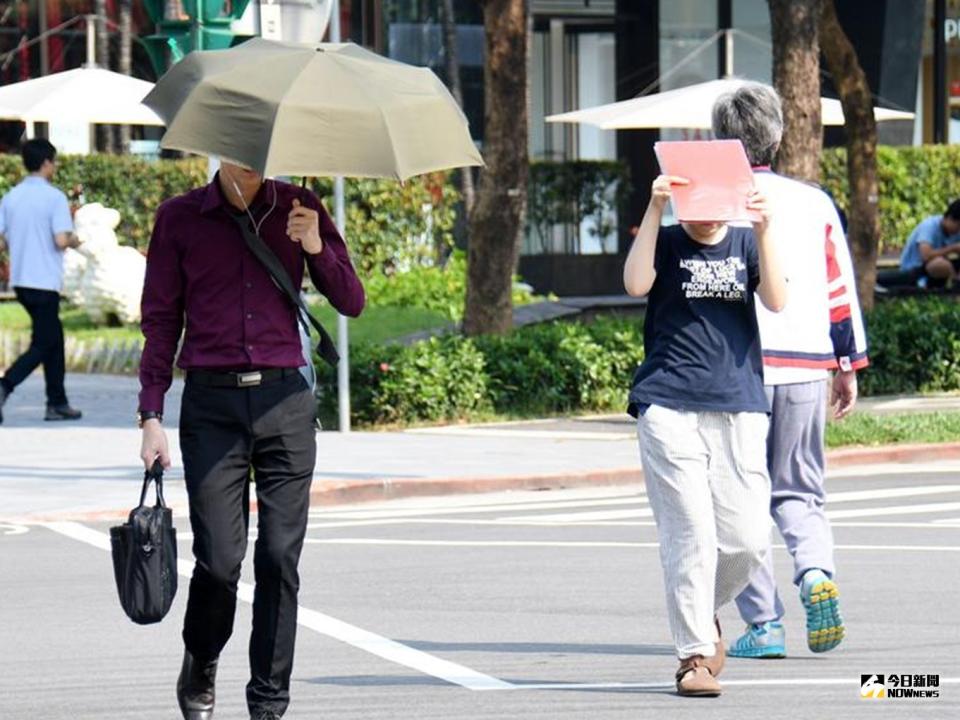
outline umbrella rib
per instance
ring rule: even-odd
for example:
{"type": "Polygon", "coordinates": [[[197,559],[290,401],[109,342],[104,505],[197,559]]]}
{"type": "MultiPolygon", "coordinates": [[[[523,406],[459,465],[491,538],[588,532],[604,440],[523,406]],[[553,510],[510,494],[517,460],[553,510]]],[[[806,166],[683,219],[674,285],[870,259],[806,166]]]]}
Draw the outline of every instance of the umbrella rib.
{"type": "MultiPolygon", "coordinates": [[[[400,172],[400,161],[396,153],[396,148],[393,135],[389,121],[384,112],[384,110],[375,97],[362,82],[358,82],[357,85],[361,91],[375,106],[380,114],[383,125],[386,130],[389,140],[390,148],[396,170],[395,175],[402,183],[403,179],[400,172]]],[[[332,54],[330,58],[349,74],[358,75],[348,63],[339,63],[336,54],[332,54]]]]}

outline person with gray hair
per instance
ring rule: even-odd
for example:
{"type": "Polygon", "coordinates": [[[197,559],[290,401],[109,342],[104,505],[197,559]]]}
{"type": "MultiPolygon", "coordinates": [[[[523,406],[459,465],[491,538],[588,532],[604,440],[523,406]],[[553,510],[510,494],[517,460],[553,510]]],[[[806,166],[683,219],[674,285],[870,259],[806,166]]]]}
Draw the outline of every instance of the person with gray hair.
{"type": "MultiPolygon", "coordinates": [[[[834,371],[829,402],[838,420],[853,410],[857,395],[856,371],[868,365],[865,337],[850,254],[836,209],[830,198],[816,187],[776,174],[771,169],[784,130],[780,99],[772,87],[748,82],[717,100],[713,109],[713,132],[718,139],[740,139],[753,168],[756,186],[770,201],[772,218],[770,232],[788,277],[792,301],[779,313],[772,313],[756,302],[762,350],[765,389],[772,408],[766,451],[772,491],[770,511],[793,559],[795,584],[806,612],[807,643],[812,652],[824,652],[835,648],[845,636],[836,586],[832,531],[824,512],[824,436],[829,372],[834,371]]],[[[775,583],[771,553],[767,552],[765,564],[752,574],[749,586],[735,599],[741,615],[748,625],[745,633],[730,645],[729,654],[735,657],[762,658],[785,657],[784,608],[775,583]]]]}

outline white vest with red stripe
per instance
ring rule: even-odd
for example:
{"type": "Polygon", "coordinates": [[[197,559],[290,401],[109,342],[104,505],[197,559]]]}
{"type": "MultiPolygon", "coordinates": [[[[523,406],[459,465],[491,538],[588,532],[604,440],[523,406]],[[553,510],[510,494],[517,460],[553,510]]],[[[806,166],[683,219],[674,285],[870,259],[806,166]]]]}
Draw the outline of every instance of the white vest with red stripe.
{"type": "Polygon", "coordinates": [[[836,209],[828,195],[813,186],[783,177],[764,169],[755,171],[756,185],[767,197],[772,213],[770,234],[788,283],[788,296],[785,308],[779,313],[769,312],[758,299],[756,305],[763,352],[765,385],[779,385],[815,381],[827,377],[828,371],[835,369],[859,369],[868,365],[866,337],[856,291],[856,284],[850,253],[836,209]]]}

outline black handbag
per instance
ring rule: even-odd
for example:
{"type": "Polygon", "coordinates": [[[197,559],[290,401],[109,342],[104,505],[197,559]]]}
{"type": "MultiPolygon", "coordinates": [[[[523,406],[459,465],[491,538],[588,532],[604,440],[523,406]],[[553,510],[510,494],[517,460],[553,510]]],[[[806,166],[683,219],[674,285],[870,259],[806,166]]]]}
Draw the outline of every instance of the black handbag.
{"type": "Polygon", "coordinates": [[[159,622],[169,611],[176,593],[178,579],[176,533],[172,523],[172,512],[165,504],[163,496],[162,466],[158,460],[149,471],[145,472],[139,505],[130,512],[127,523],[110,528],[111,547],[115,578],[121,606],[132,621],[141,625],[159,622]],[[156,499],[154,506],[144,505],[151,480],[155,483],[156,499]]]}

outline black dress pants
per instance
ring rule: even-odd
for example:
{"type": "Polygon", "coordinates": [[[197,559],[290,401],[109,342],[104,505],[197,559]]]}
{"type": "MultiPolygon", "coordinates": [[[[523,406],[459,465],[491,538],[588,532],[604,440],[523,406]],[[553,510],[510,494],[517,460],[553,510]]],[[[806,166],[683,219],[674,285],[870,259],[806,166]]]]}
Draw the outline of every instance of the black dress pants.
{"type": "Polygon", "coordinates": [[[16,287],[15,293],[18,300],[31,317],[32,325],[31,343],[27,351],[16,360],[7,370],[3,382],[7,390],[11,391],[28,377],[37,366],[43,365],[48,406],[61,406],[67,404],[64,382],[65,374],[64,334],[59,316],[60,294],[54,291],[16,287]]]}
{"type": "Polygon", "coordinates": [[[288,704],[297,619],[298,567],[308,517],[310,485],[316,458],[315,409],[313,397],[300,373],[295,371],[278,382],[249,388],[206,387],[187,378],[180,418],[180,437],[196,561],[190,587],[183,632],[186,649],[201,660],[218,656],[232,633],[238,583],[247,544],[251,469],[258,501],[258,534],[254,555],[255,585],[252,632],[249,648],[251,674],[246,699],[251,710],[269,709],[282,715],[288,704]]]}

